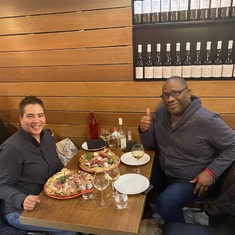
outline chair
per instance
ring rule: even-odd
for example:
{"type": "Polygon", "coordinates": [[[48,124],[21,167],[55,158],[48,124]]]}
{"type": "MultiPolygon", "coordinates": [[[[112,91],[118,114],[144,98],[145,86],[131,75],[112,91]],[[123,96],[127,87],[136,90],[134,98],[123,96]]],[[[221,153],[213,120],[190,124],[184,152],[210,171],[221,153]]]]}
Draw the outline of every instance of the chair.
{"type": "Polygon", "coordinates": [[[229,182],[231,175],[233,172],[235,168],[235,161],[222,173],[212,189],[201,199],[198,201],[190,205],[189,207],[197,207],[201,208],[201,211],[204,211],[212,205],[214,204],[215,200],[219,198],[229,187],[229,182]]]}
{"type": "Polygon", "coordinates": [[[9,134],[7,129],[1,119],[0,120],[0,145],[11,135],[9,134]]]}

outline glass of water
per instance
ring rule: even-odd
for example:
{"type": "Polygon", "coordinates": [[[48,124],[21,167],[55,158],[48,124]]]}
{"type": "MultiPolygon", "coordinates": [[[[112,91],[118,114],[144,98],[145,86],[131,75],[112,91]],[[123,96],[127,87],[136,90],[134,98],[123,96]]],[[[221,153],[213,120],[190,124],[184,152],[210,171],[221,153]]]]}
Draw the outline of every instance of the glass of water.
{"type": "Polygon", "coordinates": [[[117,205],[117,209],[125,209],[127,207],[128,201],[128,196],[126,192],[122,193],[118,191],[115,192],[115,198],[114,196],[116,207],[117,205]]]}

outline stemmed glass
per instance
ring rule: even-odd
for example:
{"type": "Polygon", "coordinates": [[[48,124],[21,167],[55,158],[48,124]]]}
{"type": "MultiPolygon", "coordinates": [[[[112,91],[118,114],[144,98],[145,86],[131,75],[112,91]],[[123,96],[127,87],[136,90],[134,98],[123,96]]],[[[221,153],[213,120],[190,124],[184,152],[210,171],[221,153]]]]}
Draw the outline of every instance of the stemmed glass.
{"type": "Polygon", "coordinates": [[[106,204],[104,200],[103,194],[103,190],[108,187],[109,183],[109,180],[105,177],[106,173],[104,172],[96,172],[94,176],[94,179],[93,184],[95,188],[101,191],[101,198],[100,205],[101,207],[105,207],[106,204]]]}
{"type": "Polygon", "coordinates": [[[109,128],[101,128],[100,132],[100,136],[105,142],[106,148],[108,145],[108,138],[109,138],[111,133],[109,128]]]}
{"type": "Polygon", "coordinates": [[[139,167],[139,159],[143,157],[144,155],[144,149],[142,145],[140,144],[135,144],[134,146],[133,144],[132,151],[132,156],[137,159],[138,163],[137,165],[137,169],[134,171],[137,173],[141,173],[141,171],[139,167]]]}
{"type": "Polygon", "coordinates": [[[106,172],[106,178],[111,181],[112,187],[112,196],[116,195],[115,194],[114,185],[114,181],[118,179],[120,176],[120,172],[118,166],[114,168],[107,171],[106,172]]]}

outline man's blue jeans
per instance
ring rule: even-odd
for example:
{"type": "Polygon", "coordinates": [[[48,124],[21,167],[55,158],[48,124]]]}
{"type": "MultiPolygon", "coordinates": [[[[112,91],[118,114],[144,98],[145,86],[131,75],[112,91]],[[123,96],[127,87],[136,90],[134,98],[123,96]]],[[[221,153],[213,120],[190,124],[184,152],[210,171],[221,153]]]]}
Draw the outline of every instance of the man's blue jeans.
{"type": "Polygon", "coordinates": [[[199,198],[197,195],[193,194],[193,190],[195,186],[196,185],[191,183],[187,180],[174,179],[173,181],[169,183],[165,190],[161,192],[159,196],[157,197],[156,206],[157,211],[165,222],[185,222],[184,216],[182,208],[194,202],[199,198]]]}
{"type": "Polygon", "coordinates": [[[16,212],[15,212],[8,214],[5,218],[8,222],[10,224],[14,227],[18,229],[29,231],[43,231],[52,233],[54,235],[75,235],[76,233],[76,232],[60,230],[51,228],[47,228],[35,226],[21,224],[19,219],[20,213],[16,212]]]}

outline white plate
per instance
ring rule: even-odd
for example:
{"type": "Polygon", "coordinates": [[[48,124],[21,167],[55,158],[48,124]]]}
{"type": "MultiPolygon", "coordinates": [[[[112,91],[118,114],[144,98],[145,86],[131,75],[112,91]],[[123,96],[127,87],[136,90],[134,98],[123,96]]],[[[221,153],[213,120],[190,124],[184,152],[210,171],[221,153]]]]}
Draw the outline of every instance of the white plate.
{"type": "Polygon", "coordinates": [[[115,189],[122,193],[126,192],[128,194],[138,194],[143,192],[148,188],[150,184],[148,179],[142,175],[138,174],[124,174],[126,175],[121,175],[114,183],[114,185],[115,189]]]}
{"type": "MultiPolygon", "coordinates": [[[[126,164],[129,165],[133,166],[137,166],[138,165],[138,161],[137,159],[133,157],[131,152],[128,152],[124,154],[121,157],[121,161],[126,164]]],[[[143,165],[150,161],[150,156],[147,154],[145,152],[143,157],[139,159],[139,165],[143,165]]]]}
{"type": "Polygon", "coordinates": [[[88,149],[87,142],[84,142],[81,147],[85,150],[88,151],[96,151],[104,149],[105,146],[101,147],[102,148],[92,149],[88,149]]]}

